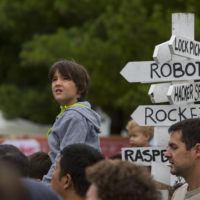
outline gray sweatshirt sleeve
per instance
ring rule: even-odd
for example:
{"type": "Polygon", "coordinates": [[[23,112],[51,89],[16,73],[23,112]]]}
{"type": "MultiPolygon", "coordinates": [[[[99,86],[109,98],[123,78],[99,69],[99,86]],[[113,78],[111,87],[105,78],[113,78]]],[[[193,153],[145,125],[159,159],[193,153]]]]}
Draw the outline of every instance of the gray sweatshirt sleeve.
{"type": "MultiPolygon", "coordinates": [[[[88,128],[87,123],[85,118],[80,115],[76,116],[72,115],[74,116],[66,115],[68,116],[63,116],[63,118],[60,124],[58,129],[55,129],[59,137],[60,143],[59,147],[59,151],[56,155],[55,161],[53,162],[51,167],[47,174],[47,175],[44,176],[42,181],[47,184],[49,185],[51,181],[53,171],[55,170],[56,162],[60,157],[60,151],[65,147],[71,144],[78,143],[85,143],[86,137],[88,132],[88,128]]],[[[55,133],[50,133],[53,134],[55,133]]]]}

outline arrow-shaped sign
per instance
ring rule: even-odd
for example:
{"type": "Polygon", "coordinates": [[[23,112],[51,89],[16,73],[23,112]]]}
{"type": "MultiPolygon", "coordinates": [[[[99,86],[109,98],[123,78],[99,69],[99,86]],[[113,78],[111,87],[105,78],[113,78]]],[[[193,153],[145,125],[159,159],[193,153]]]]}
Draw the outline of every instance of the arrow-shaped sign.
{"type": "Polygon", "coordinates": [[[126,66],[122,69],[121,74],[128,82],[141,82],[143,83],[167,81],[188,80],[196,80],[200,79],[200,61],[194,60],[186,60],[182,61],[173,61],[161,64],[158,65],[157,63],[152,61],[140,62],[128,62],[126,66]]]}
{"type": "Polygon", "coordinates": [[[195,102],[200,101],[200,82],[196,82],[194,83],[180,84],[172,85],[170,86],[168,91],[167,96],[168,97],[171,104],[182,104],[191,103],[195,102]]]}
{"type": "Polygon", "coordinates": [[[170,40],[168,44],[169,46],[170,52],[175,55],[183,56],[187,58],[196,59],[200,59],[200,42],[194,41],[196,40],[191,40],[183,37],[172,35],[170,40]]]}
{"type": "Polygon", "coordinates": [[[132,113],[131,117],[140,125],[143,126],[170,126],[175,123],[189,118],[196,118],[200,117],[200,105],[198,104],[189,104],[187,105],[182,106],[174,105],[152,105],[138,106],[136,110],[132,113]]]}

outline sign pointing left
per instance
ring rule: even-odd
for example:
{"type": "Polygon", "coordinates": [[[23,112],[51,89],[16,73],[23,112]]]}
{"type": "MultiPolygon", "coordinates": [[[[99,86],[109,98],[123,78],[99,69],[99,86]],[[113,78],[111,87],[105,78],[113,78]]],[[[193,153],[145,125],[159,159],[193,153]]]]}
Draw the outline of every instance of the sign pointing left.
{"type": "Polygon", "coordinates": [[[138,106],[136,110],[133,112],[131,116],[139,125],[144,126],[170,126],[175,123],[189,118],[199,118],[200,116],[200,105],[198,104],[191,104],[187,105],[179,105],[181,106],[175,105],[152,105],[138,106]]]}
{"type": "Polygon", "coordinates": [[[128,62],[126,66],[122,69],[121,74],[128,82],[138,82],[145,83],[166,81],[195,80],[200,79],[200,61],[196,60],[187,60],[181,61],[183,60],[179,61],[173,61],[160,64],[156,64],[158,63],[152,61],[138,62],[128,62]]]}

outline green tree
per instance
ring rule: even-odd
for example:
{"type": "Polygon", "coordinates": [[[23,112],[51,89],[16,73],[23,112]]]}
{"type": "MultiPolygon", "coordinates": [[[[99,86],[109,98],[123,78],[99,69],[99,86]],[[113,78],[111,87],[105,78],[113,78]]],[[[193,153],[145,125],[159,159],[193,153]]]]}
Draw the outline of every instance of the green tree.
{"type": "Polygon", "coordinates": [[[119,133],[125,125],[134,109],[139,105],[151,104],[150,99],[147,94],[150,84],[132,83],[128,83],[119,73],[128,61],[143,61],[152,60],[152,56],[155,45],[163,42],[169,40],[171,33],[171,14],[174,12],[191,12],[195,13],[195,27],[197,27],[196,41],[200,35],[198,28],[199,21],[198,2],[191,0],[186,1],[180,0],[171,0],[164,2],[160,0],[156,1],[151,0],[147,1],[143,0],[112,0],[108,1],[104,0],[82,0],[78,1],[70,0],[66,1],[58,0],[16,0],[11,4],[9,0],[2,0],[0,3],[0,22],[1,26],[0,37],[1,44],[0,55],[0,63],[1,67],[0,80],[1,84],[0,89],[0,107],[3,111],[5,116],[9,118],[16,117],[21,117],[43,123],[51,123],[54,119],[58,111],[58,107],[51,96],[49,84],[47,77],[49,67],[56,61],[63,58],[68,59],[73,59],[82,64],[87,68],[91,77],[91,85],[88,96],[88,100],[95,106],[99,106],[112,117],[112,133],[119,133]]]}

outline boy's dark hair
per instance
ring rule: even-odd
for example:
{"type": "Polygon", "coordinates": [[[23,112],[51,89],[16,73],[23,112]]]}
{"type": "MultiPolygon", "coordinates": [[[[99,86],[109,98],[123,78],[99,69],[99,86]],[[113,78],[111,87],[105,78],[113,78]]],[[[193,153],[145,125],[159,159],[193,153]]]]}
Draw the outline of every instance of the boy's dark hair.
{"type": "Polygon", "coordinates": [[[29,165],[29,177],[42,180],[43,176],[48,172],[52,164],[49,156],[48,153],[42,152],[37,152],[35,153],[34,153],[29,156],[28,155],[29,165]]]}
{"type": "Polygon", "coordinates": [[[85,170],[87,167],[92,165],[100,160],[102,160],[104,157],[101,152],[100,152],[96,149],[88,145],[84,144],[73,144],[64,148],[61,152],[60,169],[61,167],[60,178],[68,173],[69,174],[71,175],[74,187],[76,192],[79,196],[84,197],[88,189],[90,184],[87,179],[85,174],[85,170]]]}
{"type": "Polygon", "coordinates": [[[187,119],[176,123],[171,126],[168,131],[170,133],[176,131],[181,131],[182,133],[182,135],[181,140],[185,143],[187,151],[188,150],[190,150],[196,143],[200,143],[200,119],[198,118],[193,118],[191,119],[187,119]]]}
{"type": "Polygon", "coordinates": [[[0,145],[0,161],[5,163],[9,165],[21,175],[19,176],[26,177],[29,175],[29,166],[28,159],[24,153],[16,147],[12,145],[7,144],[4,144],[0,145]]]}
{"type": "Polygon", "coordinates": [[[74,81],[77,88],[80,93],[80,99],[79,97],[78,101],[84,101],[86,97],[88,91],[90,79],[87,71],[84,67],[79,64],[78,64],[75,62],[66,60],[62,60],[53,64],[49,71],[48,78],[52,81],[54,75],[57,69],[61,75],[69,79],[74,81]]]}

